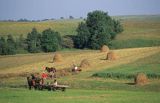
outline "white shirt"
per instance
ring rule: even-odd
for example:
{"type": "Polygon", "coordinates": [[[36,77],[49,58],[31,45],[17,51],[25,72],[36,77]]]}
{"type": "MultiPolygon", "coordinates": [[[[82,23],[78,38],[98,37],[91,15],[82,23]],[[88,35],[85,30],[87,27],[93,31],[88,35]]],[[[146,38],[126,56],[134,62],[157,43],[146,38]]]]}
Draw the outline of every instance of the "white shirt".
{"type": "Polygon", "coordinates": [[[79,68],[76,66],[75,69],[76,70],[79,68]]]}

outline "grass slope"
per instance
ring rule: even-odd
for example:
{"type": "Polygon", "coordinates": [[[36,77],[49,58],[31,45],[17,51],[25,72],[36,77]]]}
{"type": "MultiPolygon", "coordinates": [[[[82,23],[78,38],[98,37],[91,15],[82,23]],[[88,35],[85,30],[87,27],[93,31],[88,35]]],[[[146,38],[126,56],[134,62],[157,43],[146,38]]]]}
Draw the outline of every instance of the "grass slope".
{"type": "Polygon", "coordinates": [[[124,17],[122,16],[121,18],[124,29],[124,32],[123,32],[116,37],[116,39],[111,42],[111,48],[119,49],[120,48],[143,47],[152,46],[156,46],[160,45],[160,27],[160,16],[129,16],[124,17]]]}
{"type": "Polygon", "coordinates": [[[150,78],[160,78],[160,61],[159,63],[160,59],[160,55],[159,54],[160,52],[157,53],[152,55],[148,57],[142,58],[132,63],[126,64],[119,66],[107,69],[94,74],[92,75],[96,77],[109,78],[124,78],[122,79],[129,78],[127,79],[131,78],[133,79],[137,73],[142,72],[146,74],[150,78]]]}

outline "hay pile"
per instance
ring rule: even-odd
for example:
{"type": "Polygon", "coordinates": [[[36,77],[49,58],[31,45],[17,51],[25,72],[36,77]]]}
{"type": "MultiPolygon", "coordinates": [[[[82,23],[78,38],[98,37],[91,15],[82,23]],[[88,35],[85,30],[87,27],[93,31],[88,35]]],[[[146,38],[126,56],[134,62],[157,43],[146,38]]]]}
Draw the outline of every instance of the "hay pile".
{"type": "Polygon", "coordinates": [[[62,61],[62,57],[61,54],[57,53],[55,53],[53,60],[53,62],[61,62],[62,61]]]}
{"type": "Polygon", "coordinates": [[[100,50],[102,52],[109,52],[109,47],[107,45],[103,45],[100,50]]]}
{"type": "Polygon", "coordinates": [[[85,68],[90,66],[90,64],[88,60],[87,59],[83,59],[80,64],[80,68],[85,68]]]}
{"type": "Polygon", "coordinates": [[[112,51],[112,52],[107,53],[106,61],[107,60],[116,60],[117,58],[116,54],[112,51]]]}
{"type": "Polygon", "coordinates": [[[147,76],[143,73],[138,73],[135,78],[134,81],[136,85],[143,85],[147,83],[148,81],[148,80],[147,76]]]}

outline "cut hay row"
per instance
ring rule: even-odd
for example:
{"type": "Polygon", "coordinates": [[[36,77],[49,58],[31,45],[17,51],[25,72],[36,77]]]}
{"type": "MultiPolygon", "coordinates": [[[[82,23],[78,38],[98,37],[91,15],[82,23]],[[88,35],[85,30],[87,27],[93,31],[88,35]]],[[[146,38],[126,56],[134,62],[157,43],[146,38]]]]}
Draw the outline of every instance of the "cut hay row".
{"type": "MultiPolygon", "coordinates": [[[[15,67],[8,69],[5,70],[5,69],[0,70],[0,72],[4,74],[8,73],[12,73],[31,72],[33,71],[38,72],[43,71],[43,67],[47,66],[50,67],[56,67],[57,69],[61,69],[70,68],[73,66],[73,62],[74,62],[78,65],[80,65],[80,63],[83,59],[87,59],[89,61],[90,65],[90,67],[86,70],[93,70],[91,69],[97,70],[105,68],[105,69],[111,67],[115,66],[132,62],[144,57],[149,56],[155,53],[160,52],[160,48],[158,47],[152,47],[154,48],[150,48],[128,49],[114,50],[114,51],[118,56],[119,58],[116,60],[114,61],[102,60],[106,58],[106,53],[101,53],[97,51],[79,52],[77,53],[73,52],[75,53],[70,52],[62,54],[63,60],[62,62],[58,62],[53,64],[54,63],[50,63],[53,57],[53,54],[50,55],[50,57],[49,59],[47,55],[47,57],[44,61],[31,64],[22,65],[22,66],[15,67]]],[[[86,71],[85,69],[84,71],[86,71]]]]}

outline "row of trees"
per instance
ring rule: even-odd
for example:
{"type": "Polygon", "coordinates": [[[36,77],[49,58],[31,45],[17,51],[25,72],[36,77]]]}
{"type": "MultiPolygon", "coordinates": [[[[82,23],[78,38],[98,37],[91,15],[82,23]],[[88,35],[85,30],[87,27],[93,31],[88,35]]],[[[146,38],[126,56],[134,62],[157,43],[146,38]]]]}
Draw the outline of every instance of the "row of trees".
{"type": "Polygon", "coordinates": [[[25,51],[33,53],[42,52],[53,52],[59,50],[63,47],[64,48],[72,48],[74,47],[82,49],[85,48],[95,49],[99,49],[102,45],[108,45],[110,41],[114,39],[118,33],[122,32],[123,30],[123,28],[119,21],[112,19],[106,12],[100,11],[95,11],[88,13],[87,19],[79,24],[77,28],[77,35],[75,36],[65,36],[62,38],[59,33],[53,30],[49,29],[44,30],[42,33],[39,33],[34,27],[30,33],[28,33],[27,38],[23,38],[22,34],[18,39],[14,40],[15,39],[11,36],[13,35],[8,35],[7,39],[6,39],[2,37],[0,39],[0,54],[3,55],[12,54],[16,54],[17,52],[17,50],[21,50],[20,52],[21,54],[21,51],[25,51]]]}
{"type": "Polygon", "coordinates": [[[7,39],[6,41],[4,37],[1,37],[0,40],[0,55],[14,54],[16,53],[15,49],[16,47],[16,43],[12,36],[13,35],[8,35],[7,39]]]}
{"type": "Polygon", "coordinates": [[[31,32],[29,33],[28,34],[26,40],[22,35],[17,39],[16,40],[11,36],[13,35],[8,35],[7,39],[6,39],[3,37],[0,38],[0,55],[6,55],[10,54],[8,55],[16,54],[17,52],[17,50],[25,50],[32,53],[43,52],[41,51],[48,52],[53,52],[60,49],[62,45],[62,39],[59,33],[54,31],[55,30],[47,29],[45,30],[41,33],[37,32],[36,28],[33,28],[31,32]]]}

